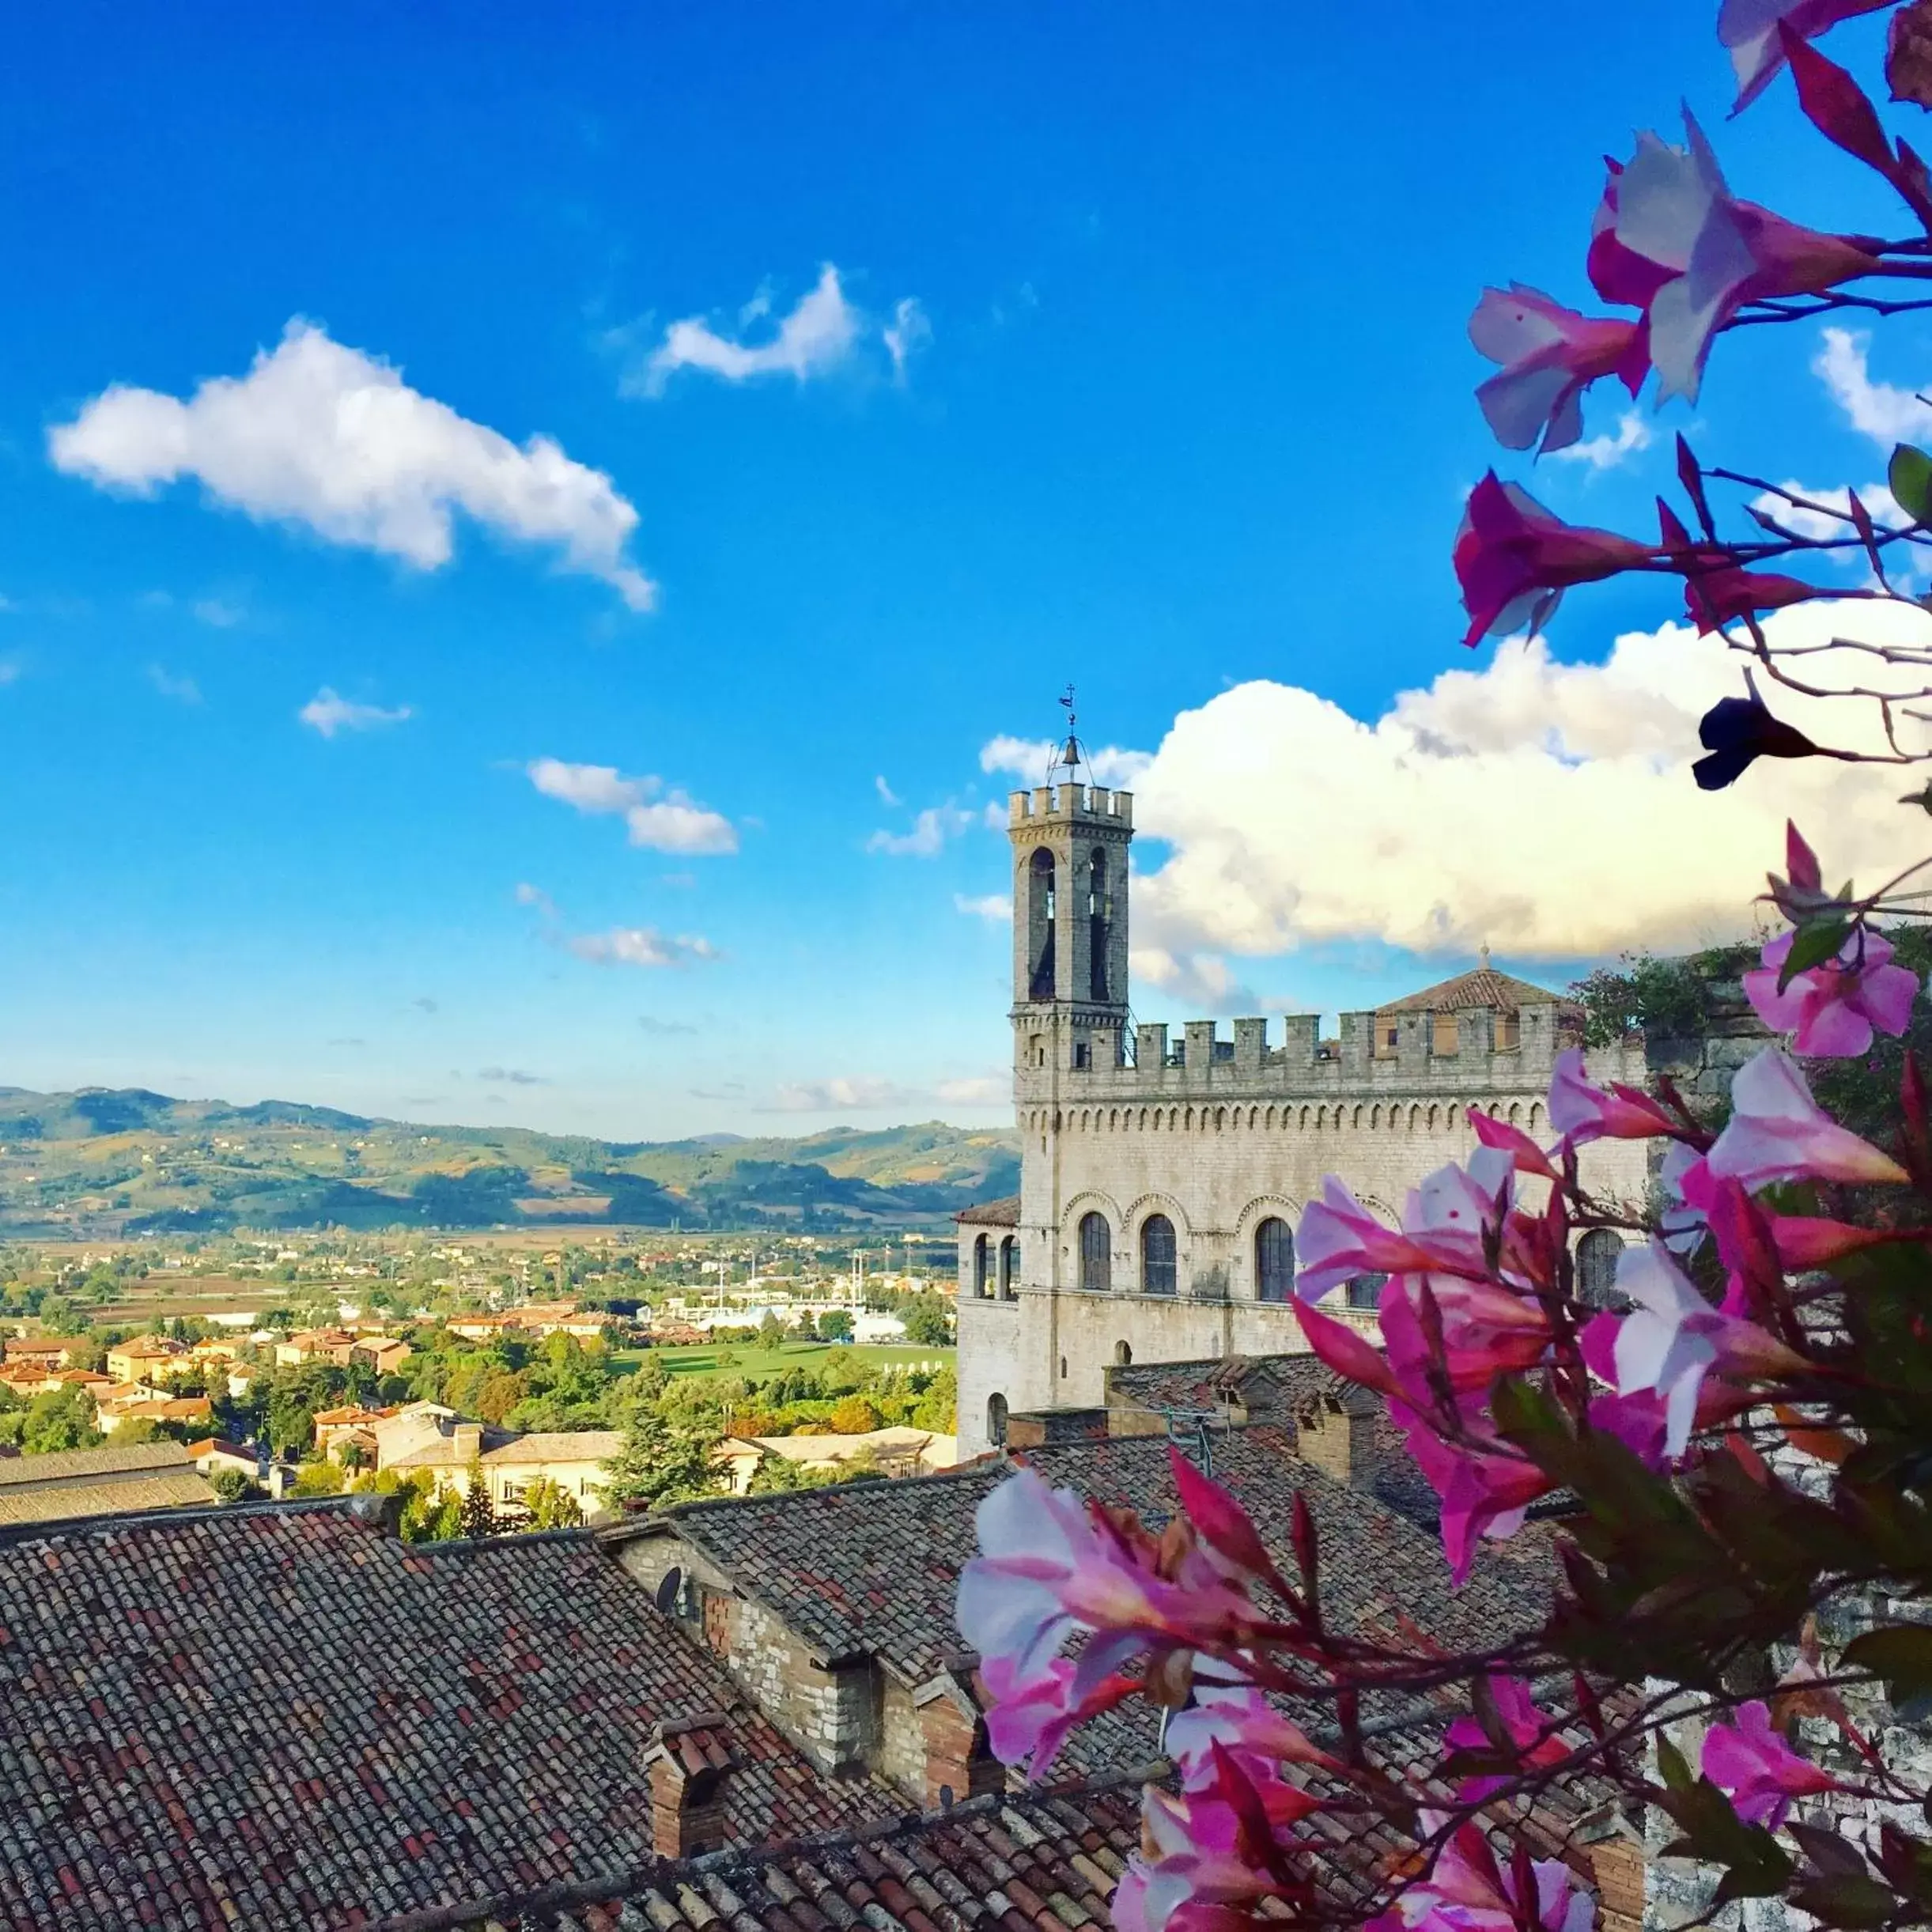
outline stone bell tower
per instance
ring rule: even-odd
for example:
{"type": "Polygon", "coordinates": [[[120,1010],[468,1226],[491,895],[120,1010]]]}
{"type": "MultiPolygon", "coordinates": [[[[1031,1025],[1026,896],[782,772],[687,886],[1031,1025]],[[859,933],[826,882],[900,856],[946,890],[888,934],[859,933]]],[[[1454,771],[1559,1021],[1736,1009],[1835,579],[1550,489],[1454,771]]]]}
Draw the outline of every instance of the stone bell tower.
{"type": "Polygon", "coordinates": [[[1046,1097],[1059,1091],[1062,1074],[1120,1066],[1128,1015],[1129,849],[1132,835],[1132,794],[1084,782],[1086,764],[1078,739],[1070,733],[1045,785],[1009,796],[1009,834],[1013,854],[1014,1004],[1016,1089],[1019,1096],[1046,1097]]]}

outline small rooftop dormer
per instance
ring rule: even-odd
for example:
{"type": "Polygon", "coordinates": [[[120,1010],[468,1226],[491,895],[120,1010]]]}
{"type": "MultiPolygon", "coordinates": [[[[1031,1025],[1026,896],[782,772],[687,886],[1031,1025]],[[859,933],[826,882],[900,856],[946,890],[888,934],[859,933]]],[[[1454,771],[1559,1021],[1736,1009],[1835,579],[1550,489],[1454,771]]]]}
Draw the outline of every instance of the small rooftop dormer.
{"type": "Polygon", "coordinates": [[[1379,1060],[1396,1057],[1401,1046],[1404,1016],[1427,1026],[1430,1056],[1436,1058],[1457,1055],[1464,1042],[1465,1016],[1492,1015],[1493,1033],[1470,1042],[1475,1050],[1515,1051],[1522,1045],[1522,1014],[1525,1008],[1555,1009],[1553,1034],[1581,1033],[1582,1008],[1557,993],[1494,969],[1487,943],[1482,946],[1476,968],[1377,1008],[1373,1015],[1374,1056],[1379,1060]]]}

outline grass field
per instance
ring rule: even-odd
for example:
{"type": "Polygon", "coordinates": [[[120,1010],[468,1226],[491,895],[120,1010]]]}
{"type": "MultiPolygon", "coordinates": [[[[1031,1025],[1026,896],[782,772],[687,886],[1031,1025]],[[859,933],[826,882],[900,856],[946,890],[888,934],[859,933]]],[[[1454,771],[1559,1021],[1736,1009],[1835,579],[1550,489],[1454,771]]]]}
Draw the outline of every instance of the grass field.
{"type": "MultiPolygon", "coordinates": [[[[717,1363],[718,1344],[617,1350],[613,1363],[626,1373],[633,1371],[648,1354],[657,1356],[671,1375],[706,1375],[724,1373],[755,1382],[792,1368],[815,1367],[831,1352],[834,1344],[791,1342],[771,1348],[750,1344],[725,1344],[732,1360],[722,1371],[717,1363]]],[[[954,1349],[901,1345],[860,1347],[852,1351],[868,1363],[880,1367],[954,1365],[954,1349]]]]}

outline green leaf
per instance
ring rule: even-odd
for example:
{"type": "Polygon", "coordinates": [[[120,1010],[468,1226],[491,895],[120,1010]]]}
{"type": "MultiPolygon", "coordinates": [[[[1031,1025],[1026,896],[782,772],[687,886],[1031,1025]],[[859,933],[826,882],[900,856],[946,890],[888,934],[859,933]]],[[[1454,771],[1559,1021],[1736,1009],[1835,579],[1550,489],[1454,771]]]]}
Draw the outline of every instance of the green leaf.
{"type": "Polygon", "coordinates": [[[1932,520],[1932,457],[1915,446],[1901,443],[1895,448],[1888,469],[1888,484],[1896,501],[1918,524],[1932,520]]]}
{"type": "Polygon", "coordinates": [[[1795,975],[1836,958],[1851,936],[1851,922],[1840,916],[1821,920],[1798,927],[1779,974],[1779,989],[1783,992],[1795,975]]]}
{"type": "Polygon", "coordinates": [[[1884,1925],[1898,1912],[1900,1902],[1890,1889],[1869,1877],[1845,1873],[1805,1881],[1791,1893],[1792,1902],[1827,1926],[1848,1928],[1861,1932],[1884,1925]]]}
{"type": "Polygon", "coordinates": [[[1898,1704],[1932,1696],[1932,1625],[1896,1624],[1862,1633],[1844,1648],[1843,1662],[1873,1673],[1884,1680],[1889,1696],[1898,1704]]]}
{"type": "Polygon", "coordinates": [[[1656,1741],[1659,1768],[1667,1787],[1674,1791],[1688,1791],[1692,1789],[1696,1782],[1682,1752],[1669,1738],[1660,1735],[1656,1741]]]}

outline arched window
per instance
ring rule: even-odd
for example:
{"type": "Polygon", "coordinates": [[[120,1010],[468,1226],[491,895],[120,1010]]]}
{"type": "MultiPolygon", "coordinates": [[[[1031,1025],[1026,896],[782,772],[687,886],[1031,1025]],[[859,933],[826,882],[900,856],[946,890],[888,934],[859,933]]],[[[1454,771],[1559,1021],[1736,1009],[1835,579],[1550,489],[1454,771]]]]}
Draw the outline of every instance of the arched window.
{"type": "Polygon", "coordinates": [[[989,1238],[982,1233],[975,1238],[973,1251],[973,1291],[975,1298],[985,1299],[989,1294],[989,1238]]]}
{"type": "Polygon", "coordinates": [[[1141,1266],[1141,1290],[1144,1294],[1171,1295],[1177,1291],[1177,1252],[1174,1231],[1170,1219],[1159,1213],[1149,1215],[1142,1224],[1140,1233],[1141,1266]]]}
{"type": "Polygon", "coordinates": [[[1003,1394],[994,1393],[988,1400],[986,1415],[986,1432],[988,1442],[995,1447],[1004,1446],[1007,1435],[1008,1405],[1003,1394]]]}
{"type": "Polygon", "coordinates": [[[1090,856],[1088,907],[1091,999],[1102,1004],[1109,999],[1107,959],[1108,927],[1110,917],[1111,899],[1108,887],[1106,855],[1103,849],[1095,848],[1090,856]]]}
{"type": "Polygon", "coordinates": [[[1585,1306],[1602,1310],[1618,1306],[1619,1300],[1615,1287],[1617,1261],[1624,1246],[1623,1239],[1613,1229],[1597,1228],[1586,1232],[1578,1242],[1576,1257],[1576,1277],[1578,1297],[1585,1306]]]}
{"type": "Polygon", "coordinates": [[[1114,1363],[1117,1367],[1131,1367],[1133,1358],[1132,1348],[1129,1342],[1123,1339],[1117,1341],[1114,1350],[1114,1363]]]}
{"type": "Polygon", "coordinates": [[[1084,1291],[1104,1293],[1110,1289],[1110,1231],[1105,1216],[1095,1211],[1084,1215],[1079,1223],[1079,1286],[1084,1291]]]}
{"type": "Polygon", "coordinates": [[[1001,1239],[999,1252],[999,1291],[1001,1300],[1010,1301],[1016,1299],[1019,1269],[1019,1246],[1016,1237],[1010,1235],[1001,1239]]]}
{"type": "Polygon", "coordinates": [[[1278,1216],[1269,1216],[1261,1222],[1254,1234],[1255,1276],[1259,1300],[1286,1303],[1292,1299],[1295,1261],[1292,1234],[1287,1223],[1278,1216]]]}
{"type": "Polygon", "coordinates": [[[1043,848],[1035,850],[1029,867],[1028,931],[1031,960],[1028,997],[1034,1001],[1052,1000],[1055,996],[1056,966],[1054,940],[1056,912],[1055,864],[1052,853],[1043,848]]]}
{"type": "Polygon", "coordinates": [[[1351,1279],[1345,1286],[1346,1304],[1351,1310],[1371,1312],[1378,1308],[1381,1295],[1388,1279],[1385,1273],[1367,1273],[1351,1279]]]}

